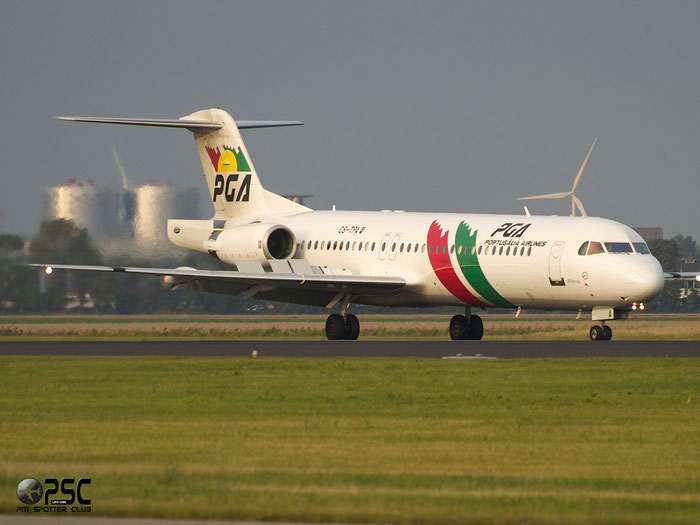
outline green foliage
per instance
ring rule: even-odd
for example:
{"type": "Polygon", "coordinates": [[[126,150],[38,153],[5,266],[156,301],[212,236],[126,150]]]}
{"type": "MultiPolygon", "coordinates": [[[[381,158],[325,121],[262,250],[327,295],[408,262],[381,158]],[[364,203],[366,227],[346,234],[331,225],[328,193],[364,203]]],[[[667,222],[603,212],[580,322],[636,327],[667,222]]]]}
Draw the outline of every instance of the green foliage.
{"type": "Polygon", "coordinates": [[[696,523],[700,522],[700,409],[697,385],[699,359],[586,359],[459,361],[415,359],[325,359],[129,357],[41,357],[0,357],[0,513],[13,514],[17,502],[14,492],[18,481],[33,472],[93,477],[89,493],[95,515],[320,522],[427,523],[696,523]]]}
{"type": "Polygon", "coordinates": [[[57,264],[80,264],[93,265],[102,263],[99,253],[95,247],[86,229],[77,227],[73,221],[65,219],[57,219],[42,222],[38,233],[32,240],[30,247],[30,253],[32,257],[41,262],[57,264]]]}
{"type": "Polygon", "coordinates": [[[42,307],[43,301],[40,293],[39,286],[39,277],[36,270],[24,267],[18,264],[10,264],[0,261],[0,312],[7,313],[25,313],[41,311],[48,311],[42,307]]]}
{"type": "Polygon", "coordinates": [[[678,255],[683,259],[690,257],[691,260],[695,260],[697,255],[697,244],[695,240],[690,236],[675,235],[677,236],[672,237],[671,241],[675,242],[678,248],[678,255]]]}
{"type": "Polygon", "coordinates": [[[0,237],[0,260],[4,259],[14,254],[19,251],[23,248],[24,244],[20,236],[8,234],[2,234],[0,237]]]}
{"type": "Polygon", "coordinates": [[[657,258],[661,264],[663,270],[668,272],[673,271],[677,271],[679,267],[678,262],[678,245],[674,240],[660,239],[648,241],[647,244],[652,255],[657,258]]]}
{"type": "MultiPolygon", "coordinates": [[[[63,219],[42,222],[39,233],[32,239],[30,246],[30,257],[33,262],[60,264],[84,264],[97,265],[102,264],[101,258],[86,229],[77,227],[72,221],[63,219]]],[[[99,279],[97,275],[81,272],[71,273],[57,272],[49,278],[43,277],[41,300],[41,306],[44,311],[61,311],[65,309],[68,291],[73,293],[82,306],[87,294],[96,289],[99,279]]]]}
{"type": "MultiPolygon", "coordinates": [[[[680,294],[683,283],[677,280],[665,282],[663,291],[652,301],[647,306],[649,312],[700,312],[700,299],[697,292],[691,293],[688,297],[681,299],[680,294]]],[[[689,236],[685,237],[678,235],[669,240],[665,239],[653,240],[647,243],[652,255],[658,259],[665,272],[679,271],[679,254],[685,252],[694,256],[695,250],[695,241],[689,236]]]]}

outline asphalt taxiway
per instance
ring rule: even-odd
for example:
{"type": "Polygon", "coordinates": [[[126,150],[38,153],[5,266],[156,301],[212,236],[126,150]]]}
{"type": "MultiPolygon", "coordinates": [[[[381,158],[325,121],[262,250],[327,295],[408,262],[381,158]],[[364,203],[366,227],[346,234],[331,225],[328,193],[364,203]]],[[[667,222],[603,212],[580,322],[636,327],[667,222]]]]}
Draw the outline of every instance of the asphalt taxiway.
{"type": "Polygon", "coordinates": [[[604,357],[700,357],[700,342],[696,341],[448,341],[360,341],[234,340],[228,341],[15,341],[0,342],[0,355],[133,356],[251,356],[254,350],[261,357],[405,357],[438,358],[457,356],[478,356],[502,358],[581,358],[604,357]]]}

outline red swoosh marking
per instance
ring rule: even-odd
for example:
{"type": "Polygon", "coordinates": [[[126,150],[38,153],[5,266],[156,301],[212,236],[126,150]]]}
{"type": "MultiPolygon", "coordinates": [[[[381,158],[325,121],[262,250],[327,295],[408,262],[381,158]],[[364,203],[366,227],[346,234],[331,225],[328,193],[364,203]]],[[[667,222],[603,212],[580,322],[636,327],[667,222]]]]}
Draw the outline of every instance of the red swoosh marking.
{"type": "Polygon", "coordinates": [[[433,249],[429,253],[429,259],[434,272],[439,280],[450,293],[465,303],[474,306],[488,306],[487,304],[475,296],[463,285],[452,266],[449,253],[445,248],[448,244],[448,239],[449,229],[442,233],[442,228],[437,220],[432,222],[428,232],[427,239],[428,246],[432,245],[433,249]]]}

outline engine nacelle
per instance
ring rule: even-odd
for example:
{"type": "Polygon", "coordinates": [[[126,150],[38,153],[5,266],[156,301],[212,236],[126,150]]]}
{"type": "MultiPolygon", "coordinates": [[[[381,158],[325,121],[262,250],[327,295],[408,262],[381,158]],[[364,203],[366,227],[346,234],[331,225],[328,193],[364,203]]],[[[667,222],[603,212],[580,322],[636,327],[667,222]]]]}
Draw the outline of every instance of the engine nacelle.
{"type": "Polygon", "coordinates": [[[266,265],[269,259],[288,259],[293,257],[296,251],[296,237],[290,229],[282,225],[276,224],[254,223],[238,226],[214,232],[209,240],[204,242],[204,248],[224,262],[234,265],[236,260],[257,260],[266,265]]]}

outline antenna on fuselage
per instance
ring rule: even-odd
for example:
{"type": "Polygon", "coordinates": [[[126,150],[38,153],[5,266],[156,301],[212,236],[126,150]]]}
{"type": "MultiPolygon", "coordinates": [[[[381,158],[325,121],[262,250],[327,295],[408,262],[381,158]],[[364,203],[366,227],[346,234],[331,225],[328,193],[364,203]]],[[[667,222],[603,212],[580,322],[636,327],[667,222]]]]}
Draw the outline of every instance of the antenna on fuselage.
{"type": "Polygon", "coordinates": [[[524,197],[517,198],[517,200],[546,199],[566,198],[566,197],[571,196],[572,201],[571,208],[571,216],[576,216],[575,211],[577,207],[582,217],[583,216],[587,216],[587,214],[580,199],[574,194],[574,192],[579,182],[586,165],[593,150],[597,142],[597,138],[595,138],[583,163],[581,166],[579,171],[576,176],[572,187],[570,191],[566,192],[555,193],[524,197]]]}

